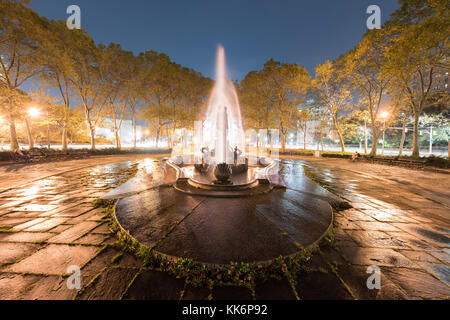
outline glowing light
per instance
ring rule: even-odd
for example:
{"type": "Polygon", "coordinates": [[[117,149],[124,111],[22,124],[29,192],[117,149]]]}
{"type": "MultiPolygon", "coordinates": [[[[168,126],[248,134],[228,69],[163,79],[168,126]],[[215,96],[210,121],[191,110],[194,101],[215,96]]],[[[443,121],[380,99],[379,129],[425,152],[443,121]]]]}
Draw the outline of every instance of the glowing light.
{"type": "Polygon", "coordinates": [[[28,111],[28,114],[32,117],[38,117],[40,113],[38,109],[34,107],[32,109],[31,107],[28,111]]]}
{"type": "Polygon", "coordinates": [[[202,147],[208,147],[210,151],[215,150],[214,162],[221,163],[229,161],[233,159],[232,151],[236,147],[244,153],[245,147],[245,136],[243,131],[240,107],[237,93],[232,81],[227,78],[225,52],[223,47],[219,46],[217,51],[216,72],[216,82],[208,103],[207,115],[204,123],[203,134],[199,136],[199,140],[202,147]]]}
{"type": "Polygon", "coordinates": [[[145,130],[145,135],[149,135],[150,133],[150,131],[149,130],[145,130]]]}
{"type": "Polygon", "coordinates": [[[389,114],[388,112],[382,112],[381,114],[381,118],[385,119],[388,118],[389,114]]]}

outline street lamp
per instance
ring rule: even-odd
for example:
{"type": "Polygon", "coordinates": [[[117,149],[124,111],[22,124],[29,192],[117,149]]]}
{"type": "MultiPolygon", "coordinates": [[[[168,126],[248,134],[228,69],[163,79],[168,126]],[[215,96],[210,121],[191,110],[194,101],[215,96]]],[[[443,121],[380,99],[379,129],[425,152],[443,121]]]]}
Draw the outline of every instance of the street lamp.
{"type": "Polygon", "coordinates": [[[385,139],[386,123],[386,119],[388,118],[389,114],[388,112],[382,112],[381,117],[383,120],[383,140],[382,155],[384,155],[385,151],[385,139]]]}
{"type": "Polygon", "coordinates": [[[28,112],[29,115],[34,118],[38,117],[40,113],[38,109],[35,107],[33,107],[29,109],[28,112]]]}

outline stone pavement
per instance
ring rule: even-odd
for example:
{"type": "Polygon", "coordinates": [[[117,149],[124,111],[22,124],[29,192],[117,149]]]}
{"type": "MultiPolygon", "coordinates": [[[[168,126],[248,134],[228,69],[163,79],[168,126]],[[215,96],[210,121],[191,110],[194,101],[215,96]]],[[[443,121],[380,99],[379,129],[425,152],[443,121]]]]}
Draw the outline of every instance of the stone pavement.
{"type": "MultiPolygon", "coordinates": [[[[177,279],[157,270],[143,269],[142,262],[131,255],[121,251],[113,245],[116,240],[104,218],[103,210],[92,207],[92,201],[129,179],[138,167],[153,160],[129,157],[129,162],[122,158],[108,159],[115,164],[102,164],[103,157],[92,162],[67,164],[66,173],[56,172],[55,165],[51,163],[21,168],[20,174],[0,172],[0,186],[4,191],[9,185],[13,188],[0,194],[0,299],[252,299],[251,293],[247,288],[233,287],[195,288],[185,284],[184,279],[177,279]],[[67,288],[67,283],[71,265],[81,268],[81,290],[67,288]],[[52,171],[60,175],[49,176],[52,171]]],[[[450,296],[449,185],[450,176],[369,164],[354,165],[345,160],[308,160],[286,161],[281,177],[290,189],[296,190],[296,177],[305,164],[314,177],[326,184],[329,190],[351,201],[354,208],[337,214],[335,224],[336,246],[322,248],[321,254],[313,256],[308,265],[309,271],[298,275],[295,281],[295,290],[300,299],[442,299],[450,296]],[[366,270],[372,265],[381,268],[381,290],[368,290],[366,283],[369,275],[366,270]]],[[[255,299],[295,299],[294,291],[287,279],[256,283],[255,299]]]]}

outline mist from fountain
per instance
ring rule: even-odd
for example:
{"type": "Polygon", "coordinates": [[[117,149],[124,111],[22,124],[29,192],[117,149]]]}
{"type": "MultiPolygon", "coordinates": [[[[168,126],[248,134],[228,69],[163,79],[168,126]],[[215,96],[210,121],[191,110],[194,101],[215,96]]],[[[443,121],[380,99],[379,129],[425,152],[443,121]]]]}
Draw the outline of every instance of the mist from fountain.
{"type": "Polygon", "coordinates": [[[242,125],[242,121],[238,96],[234,84],[227,77],[225,51],[223,47],[219,46],[217,51],[216,70],[216,81],[208,103],[206,117],[203,123],[203,129],[198,140],[202,148],[207,147],[210,151],[214,150],[211,162],[218,164],[223,163],[234,164],[234,150],[236,147],[242,152],[241,156],[238,160],[239,163],[245,163],[245,137],[242,125]]]}

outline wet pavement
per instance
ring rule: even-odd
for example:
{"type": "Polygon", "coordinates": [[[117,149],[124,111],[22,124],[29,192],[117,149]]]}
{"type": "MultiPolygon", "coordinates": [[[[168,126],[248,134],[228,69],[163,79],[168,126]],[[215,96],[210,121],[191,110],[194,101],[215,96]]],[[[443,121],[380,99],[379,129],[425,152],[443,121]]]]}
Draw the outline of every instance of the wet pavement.
{"type": "MultiPolygon", "coordinates": [[[[64,164],[64,169],[51,163],[19,168],[0,168],[0,186],[4,192],[0,193],[0,299],[226,299],[253,298],[248,288],[234,287],[196,288],[163,272],[144,268],[141,261],[113,246],[116,239],[105,220],[103,210],[92,207],[92,201],[106,194],[129,179],[137,170],[154,162],[137,157],[126,161],[117,157],[115,163],[102,164],[102,158],[76,161],[64,164]],[[71,265],[81,268],[81,289],[69,289],[68,283],[71,265]]],[[[450,262],[449,175],[369,164],[354,164],[346,160],[305,160],[285,161],[279,180],[287,185],[294,198],[298,198],[302,189],[303,166],[330,191],[351,202],[354,208],[337,213],[334,224],[336,246],[322,248],[321,253],[309,260],[308,271],[295,276],[295,287],[285,279],[257,283],[254,295],[257,299],[295,299],[297,295],[301,299],[444,299],[450,296],[450,262]],[[368,289],[367,282],[372,267],[379,267],[381,284],[380,289],[368,289]]],[[[159,201],[157,196],[151,204],[157,206],[159,201]]],[[[154,184],[161,178],[155,175],[154,184]]]]}

